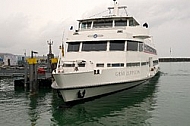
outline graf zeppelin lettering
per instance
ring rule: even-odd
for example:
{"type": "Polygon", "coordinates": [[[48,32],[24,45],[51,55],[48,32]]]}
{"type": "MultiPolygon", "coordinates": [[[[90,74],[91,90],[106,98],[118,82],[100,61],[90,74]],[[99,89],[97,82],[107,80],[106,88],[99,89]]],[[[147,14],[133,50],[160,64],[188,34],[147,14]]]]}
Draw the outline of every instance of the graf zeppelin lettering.
{"type": "Polygon", "coordinates": [[[131,71],[123,71],[115,72],[115,76],[127,76],[140,74],[140,71],[138,70],[135,70],[131,71]]]}

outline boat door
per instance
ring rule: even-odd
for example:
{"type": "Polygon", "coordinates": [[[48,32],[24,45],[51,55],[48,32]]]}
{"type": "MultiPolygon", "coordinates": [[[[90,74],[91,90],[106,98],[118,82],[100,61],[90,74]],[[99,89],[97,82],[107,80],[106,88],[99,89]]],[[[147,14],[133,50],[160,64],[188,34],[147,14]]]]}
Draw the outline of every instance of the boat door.
{"type": "Polygon", "coordinates": [[[149,67],[150,69],[153,68],[153,58],[151,57],[149,57],[149,67]]]}
{"type": "Polygon", "coordinates": [[[150,76],[153,76],[154,75],[154,71],[153,58],[151,57],[149,57],[149,66],[150,76]]]}

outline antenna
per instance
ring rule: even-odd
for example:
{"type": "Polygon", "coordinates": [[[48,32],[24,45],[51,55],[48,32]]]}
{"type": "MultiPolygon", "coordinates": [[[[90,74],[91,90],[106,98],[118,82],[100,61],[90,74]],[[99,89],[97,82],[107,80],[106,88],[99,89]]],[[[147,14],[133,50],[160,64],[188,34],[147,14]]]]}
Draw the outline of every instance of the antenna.
{"type": "Polygon", "coordinates": [[[65,31],[63,31],[62,40],[62,44],[64,41],[64,35],[65,31]]]}
{"type": "Polygon", "coordinates": [[[112,9],[113,11],[113,16],[118,16],[119,14],[119,9],[124,9],[126,13],[126,16],[128,16],[127,11],[126,10],[127,6],[119,6],[118,2],[116,0],[112,0],[114,1],[114,7],[108,7],[109,12],[111,12],[112,9]]]}
{"type": "Polygon", "coordinates": [[[65,45],[64,40],[64,32],[66,31],[63,31],[62,42],[62,43],[60,47],[62,54],[63,57],[64,55],[64,43],[65,45]]]}
{"type": "Polygon", "coordinates": [[[53,40],[52,42],[50,38],[50,41],[47,41],[47,42],[49,46],[49,54],[52,54],[52,50],[51,47],[53,44],[53,40]]]}

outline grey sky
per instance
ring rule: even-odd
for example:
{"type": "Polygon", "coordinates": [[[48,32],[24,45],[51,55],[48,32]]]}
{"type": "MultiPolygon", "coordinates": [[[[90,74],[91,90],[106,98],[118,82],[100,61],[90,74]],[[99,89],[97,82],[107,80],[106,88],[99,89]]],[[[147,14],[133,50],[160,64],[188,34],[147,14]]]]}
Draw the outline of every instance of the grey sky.
{"type": "MultiPolygon", "coordinates": [[[[54,54],[58,55],[59,50],[58,48],[62,40],[63,31],[66,35],[70,25],[76,25],[77,24],[76,20],[88,16],[101,12],[107,9],[108,6],[112,6],[113,4],[112,0],[54,0],[0,0],[0,7],[1,11],[0,16],[0,52],[12,53],[15,54],[23,54],[26,49],[27,55],[30,55],[30,51],[33,50],[38,51],[40,55],[46,55],[48,52],[48,48],[47,41],[51,39],[54,41],[53,50],[54,54]]],[[[128,14],[135,17],[140,23],[148,22],[151,30],[150,31],[154,38],[154,41],[158,51],[159,57],[166,57],[170,56],[170,47],[172,50],[172,56],[179,57],[190,57],[190,31],[190,0],[155,0],[157,1],[149,0],[117,0],[122,5],[126,5],[127,7],[128,14]]]]}

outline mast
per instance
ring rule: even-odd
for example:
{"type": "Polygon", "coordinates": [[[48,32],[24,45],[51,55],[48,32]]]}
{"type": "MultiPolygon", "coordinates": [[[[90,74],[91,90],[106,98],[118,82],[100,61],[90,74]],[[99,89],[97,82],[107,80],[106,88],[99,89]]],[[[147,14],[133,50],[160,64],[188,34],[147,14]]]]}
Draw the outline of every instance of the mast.
{"type": "Polygon", "coordinates": [[[49,46],[49,54],[52,54],[52,50],[51,46],[53,45],[53,40],[52,42],[50,38],[50,41],[47,41],[47,42],[49,46]]]}
{"type": "Polygon", "coordinates": [[[109,10],[113,10],[113,15],[111,16],[119,16],[119,9],[124,9],[126,11],[126,15],[127,15],[127,11],[126,10],[127,6],[119,6],[118,2],[116,0],[112,0],[114,1],[114,7],[108,7],[109,11],[112,12],[109,10]]]}
{"type": "Polygon", "coordinates": [[[48,70],[48,72],[52,72],[51,63],[51,59],[55,58],[54,57],[54,53],[53,55],[51,46],[53,45],[53,40],[52,42],[50,38],[50,41],[47,41],[47,43],[49,46],[49,54],[48,52],[47,56],[48,70]]]}
{"type": "Polygon", "coordinates": [[[119,6],[116,0],[112,0],[114,1],[114,8],[113,12],[114,10],[114,15],[117,16],[119,15],[119,10],[118,6],[119,6]]]}

